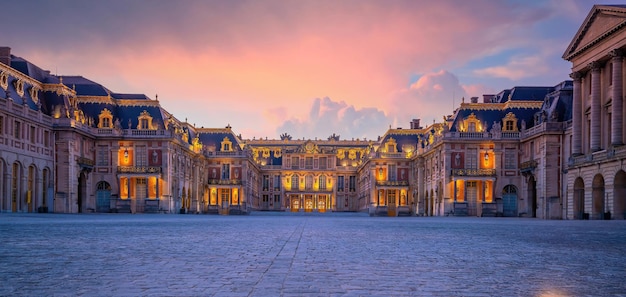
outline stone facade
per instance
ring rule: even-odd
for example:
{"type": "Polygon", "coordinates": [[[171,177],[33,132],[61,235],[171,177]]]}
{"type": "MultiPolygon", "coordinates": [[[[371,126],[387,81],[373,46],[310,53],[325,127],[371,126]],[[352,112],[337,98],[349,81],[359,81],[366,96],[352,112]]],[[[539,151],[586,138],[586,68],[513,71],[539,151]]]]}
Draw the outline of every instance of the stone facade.
{"type": "Polygon", "coordinates": [[[572,62],[572,80],[541,87],[516,87],[462,103],[441,122],[422,127],[417,119],[411,122],[409,129],[390,129],[376,140],[358,139],[344,140],[334,134],[325,139],[294,139],[285,133],[278,139],[243,139],[230,128],[198,128],[171,115],[158,101],[141,94],[114,93],[97,83],[80,76],[56,76],[12,54],[7,47],[0,47],[0,212],[110,212],[246,214],[253,210],[303,212],[362,211],[375,216],[518,216],[548,219],[624,219],[626,210],[626,173],[623,167],[625,155],[623,50],[626,46],[626,8],[619,6],[594,6],[562,58],[572,62]]]}

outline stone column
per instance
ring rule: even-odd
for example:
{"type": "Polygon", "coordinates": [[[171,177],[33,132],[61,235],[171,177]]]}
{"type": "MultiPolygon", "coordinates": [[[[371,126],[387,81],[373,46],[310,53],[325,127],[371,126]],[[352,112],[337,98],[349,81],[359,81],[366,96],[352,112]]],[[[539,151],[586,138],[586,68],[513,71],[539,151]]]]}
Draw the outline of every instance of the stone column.
{"type": "Polygon", "coordinates": [[[601,150],[601,66],[599,62],[595,61],[590,63],[591,73],[591,96],[590,119],[590,148],[591,152],[593,152],[601,150]]]}
{"type": "Polygon", "coordinates": [[[623,51],[619,49],[615,49],[609,53],[613,57],[611,62],[613,67],[612,72],[612,82],[613,86],[612,95],[612,108],[611,127],[612,129],[611,134],[611,144],[615,146],[622,145],[623,143],[622,133],[623,121],[623,74],[622,70],[623,56],[623,51]]]}
{"type": "Polygon", "coordinates": [[[417,175],[417,198],[416,205],[417,211],[420,215],[424,213],[424,208],[423,210],[424,204],[424,163],[421,159],[416,163],[418,164],[417,175]]]}
{"type": "Polygon", "coordinates": [[[569,75],[573,80],[573,95],[572,118],[572,155],[582,155],[582,73],[578,72],[574,72],[569,75]]]}

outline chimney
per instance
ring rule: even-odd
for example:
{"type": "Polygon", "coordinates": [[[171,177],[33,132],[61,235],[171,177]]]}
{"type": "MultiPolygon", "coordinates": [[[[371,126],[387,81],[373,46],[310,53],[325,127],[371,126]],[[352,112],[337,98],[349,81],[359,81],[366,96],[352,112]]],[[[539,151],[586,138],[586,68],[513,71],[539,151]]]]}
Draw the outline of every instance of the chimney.
{"type": "Polygon", "coordinates": [[[421,129],[420,124],[420,119],[413,119],[410,123],[410,129],[421,129]]]}
{"type": "Polygon", "coordinates": [[[10,55],[11,50],[10,47],[0,47],[0,63],[2,63],[8,66],[10,66],[11,56],[10,58],[11,54],[10,55]]]}
{"type": "Polygon", "coordinates": [[[473,103],[478,103],[478,97],[471,97],[470,102],[473,103]]]}
{"type": "Polygon", "coordinates": [[[494,103],[494,101],[495,95],[483,94],[483,103],[494,103]]]}

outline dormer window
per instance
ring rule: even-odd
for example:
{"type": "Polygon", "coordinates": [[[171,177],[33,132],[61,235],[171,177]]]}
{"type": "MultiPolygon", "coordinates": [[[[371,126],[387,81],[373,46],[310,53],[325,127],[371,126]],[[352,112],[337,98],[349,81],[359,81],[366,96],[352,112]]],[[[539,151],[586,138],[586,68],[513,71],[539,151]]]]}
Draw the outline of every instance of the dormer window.
{"type": "Polygon", "coordinates": [[[107,129],[112,128],[112,119],[113,117],[111,112],[106,108],[104,108],[99,115],[98,128],[103,128],[107,129]]]}
{"type": "Polygon", "coordinates": [[[232,142],[227,138],[229,137],[224,137],[223,141],[221,143],[221,150],[219,151],[223,151],[228,152],[233,151],[232,142]]]}
{"type": "Polygon", "coordinates": [[[385,145],[385,149],[387,153],[396,153],[397,151],[397,144],[394,138],[390,137],[386,142],[385,145]]]}
{"type": "Polygon", "coordinates": [[[145,109],[139,116],[138,118],[138,122],[137,129],[142,130],[156,130],[156,127],[152,124],[153,119],[150,115],[145,109]]]}
{"type": "Polygon", "coordinates": [[[113,114],[111,114],[111,111],[106,108],[102,110],[98,116],[98,128],[102,128],[107,129],[113,128],[113,114]]]}
{"type": "Polygon", "coordinates": [[[511,112],[509,112],[502,120],[504,124],[504,128],[503,131],[508,132],[518,132],[517,123],[518,120],[515,115],[511,112]]]}
{"type": "Polygon", "coordinates": [[[514,125],[513,124],[514,122],[510,120],[509,121],[505,121],[505,130],[508,131],[513,130],[514,125]]]}
{"type": "Polygon", "coordinates": [[[472,122],[468,123],[468,132],[476,132],[476,124],[475,122],[472,122]]]}

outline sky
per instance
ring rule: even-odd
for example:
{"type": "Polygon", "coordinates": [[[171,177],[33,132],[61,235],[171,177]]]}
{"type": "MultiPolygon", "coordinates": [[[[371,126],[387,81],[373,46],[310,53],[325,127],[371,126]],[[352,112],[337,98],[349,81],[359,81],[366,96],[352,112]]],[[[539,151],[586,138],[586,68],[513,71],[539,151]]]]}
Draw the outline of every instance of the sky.
{"type": "MultiPolygon", "coordinates": [[[[260,138],[278,139],[284,132],[296,139],[326,139],[334,133],[344,139],[375,139],[391,128],[409,128],[410,119],[420,119],[423,126],[440,121],[455,109],[464,98],[493,94],[517,86],[553,86],[569,78],[571,64],[560,58],[595,2],[582,0],[492,0],[383,1],[327,0],[178,1],[150,0],[116,1],[68,0],[14,1],[0,0],[2,8],[0,46],[10,46],[14,54],[58,75],[80,75],[99,83],[116,93],[141,93],[155,99],[178,119],[202,127],[220,128],[229,125],[245,139],[260,138]]],[[[621,4],[617,1],[604,1],[600,4],[621,4]]]]}

